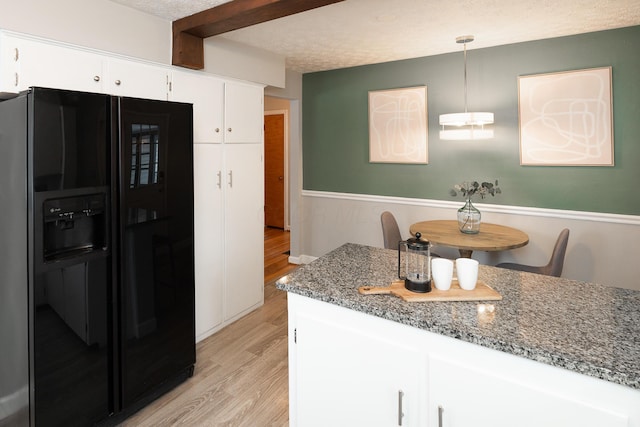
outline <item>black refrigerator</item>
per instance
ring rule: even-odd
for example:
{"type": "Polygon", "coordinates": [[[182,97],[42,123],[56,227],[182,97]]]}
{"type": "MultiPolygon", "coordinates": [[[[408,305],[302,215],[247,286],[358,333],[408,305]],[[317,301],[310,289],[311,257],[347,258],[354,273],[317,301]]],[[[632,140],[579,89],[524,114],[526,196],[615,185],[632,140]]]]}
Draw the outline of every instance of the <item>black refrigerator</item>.
{"type": "Polygon", "coordinates": [[[33,88],[12,99],[0,102],[0,238],[0,426],[84,426],[116,423],[192,375],[195,362],[192,105],[42,88],[33,88]]]}

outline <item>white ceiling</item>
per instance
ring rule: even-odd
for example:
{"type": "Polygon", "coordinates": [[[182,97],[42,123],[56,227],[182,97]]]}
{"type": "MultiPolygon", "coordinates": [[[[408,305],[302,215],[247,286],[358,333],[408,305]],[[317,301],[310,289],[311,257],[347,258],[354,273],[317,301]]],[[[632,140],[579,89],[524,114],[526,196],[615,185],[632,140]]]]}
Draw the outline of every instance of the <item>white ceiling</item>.
{"type": "MultiPolygon", "coordinates": [[[[631,26],[640,24],[640,0],[361,0],[347,0],[342,2],[231,32],[218,36],[266,50],[285,57],[287,68],[303,73],[348,67],[459,51],[463,48],[454,41],[457,36],[470,34],[475,36],[475,41],[467,46],[469,50],[486,47],[631,26]]],[[[172,21],[229,1],[227,0],[110,0],[172,21]]],[[[638,54],[637,47],[630,54],[638,54]]]]}

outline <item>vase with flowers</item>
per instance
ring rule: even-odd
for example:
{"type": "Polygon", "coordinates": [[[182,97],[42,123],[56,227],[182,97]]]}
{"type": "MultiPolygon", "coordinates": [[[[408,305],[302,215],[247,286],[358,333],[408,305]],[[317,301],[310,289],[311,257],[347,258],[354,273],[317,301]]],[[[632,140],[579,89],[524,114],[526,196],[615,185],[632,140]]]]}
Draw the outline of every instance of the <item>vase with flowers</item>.
{"type": "Polygon", "coordinates": [[[471,200],[473,196],[477,194],[483,199],[488,195],[494,196],[497,194],[501,194],[501,190],[498,186],[498,182],[496,179],[494,183],[486,182],[469,181],[461,184],[456,184],[450,191],[450,196],[456,196],[460,193],[466,200],[465,205],[457,211],[457,216],[459,229],[462,233],[471,234],[476,234],[480,231],[481,217],[481,212],[473,205],[471,200]]]}

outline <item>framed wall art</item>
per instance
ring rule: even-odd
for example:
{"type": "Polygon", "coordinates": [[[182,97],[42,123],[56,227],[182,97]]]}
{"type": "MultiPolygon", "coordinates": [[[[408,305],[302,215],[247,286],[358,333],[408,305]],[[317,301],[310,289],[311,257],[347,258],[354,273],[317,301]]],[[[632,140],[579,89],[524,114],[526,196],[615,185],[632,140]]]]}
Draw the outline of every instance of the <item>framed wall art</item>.
{"type": "Polygon", "coordinates": [[[614,160],[611,67],[598,68],[525,76],[520,76],[518,80],[519,102],[520,165],[597,166],[614,166],[614,160]]]}
{"type": "Polygon", "coordinates": [[[407,163],[428,164],[427,86],[416,87],[374,91],[369,91],[369,161],[373,163],[407,163]]]}

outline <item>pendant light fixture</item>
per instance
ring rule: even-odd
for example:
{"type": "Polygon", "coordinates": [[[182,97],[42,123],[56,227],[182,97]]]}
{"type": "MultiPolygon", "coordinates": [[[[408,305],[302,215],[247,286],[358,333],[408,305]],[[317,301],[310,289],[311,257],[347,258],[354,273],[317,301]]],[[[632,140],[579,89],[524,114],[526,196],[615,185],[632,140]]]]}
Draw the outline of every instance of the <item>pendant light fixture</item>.
{"type": "Polygon", "coordinates": [[[464,113],[453,113],[440,115],[439,122],[442,127],[440,133],[440,139],[445,140],[469,140],[488,139],[493,138],[493,129],[484,129],[484,125],[494,123],[494,114],[489,112],[467,112],[467,55],[466,44],[474,41],[474,36],[470,35],[456,37],[456,42],[460,44],[464,44],[464,113]]]}

